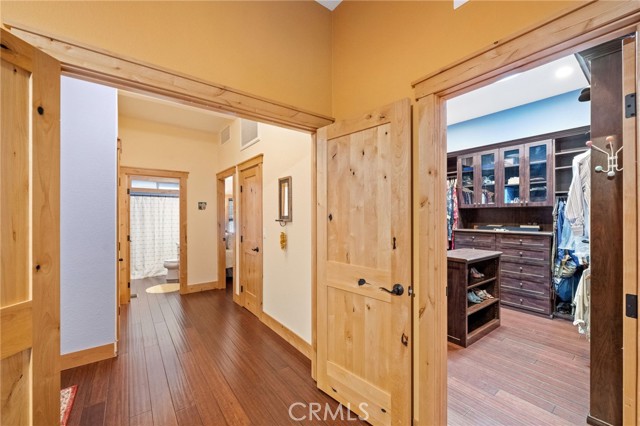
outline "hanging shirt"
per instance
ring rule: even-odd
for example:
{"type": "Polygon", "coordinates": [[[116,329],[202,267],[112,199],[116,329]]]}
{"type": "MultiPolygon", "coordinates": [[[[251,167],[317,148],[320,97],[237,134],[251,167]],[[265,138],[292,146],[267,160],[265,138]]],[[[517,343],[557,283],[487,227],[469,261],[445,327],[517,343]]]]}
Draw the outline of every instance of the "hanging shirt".
{"type": "Polygon", "coordinates": [[[589,216],[591,191],[590,168],[590,157],[591,151],[589,150],[573,158],[572,167],[573,176],[567,199],[565,214],[569,221],[572,230],[572,234],[576,236],[589,236],[589,216]]]}
{"type": "Polygon", "coordinates": [[[587,339],[590,340],[590,299],[591,273],[590,268],[584,270],[575,295],[574,302],[575,308],[574,325],[578,326],[579,333],[586,335],[587,339]]]}

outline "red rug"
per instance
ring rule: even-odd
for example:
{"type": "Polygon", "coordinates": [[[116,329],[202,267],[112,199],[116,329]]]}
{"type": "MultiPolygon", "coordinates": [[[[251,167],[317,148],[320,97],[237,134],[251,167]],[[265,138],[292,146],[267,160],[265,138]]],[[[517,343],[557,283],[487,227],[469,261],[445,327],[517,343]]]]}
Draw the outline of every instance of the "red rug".
{"type": "Polygon", "coordinates": [[[60,426],[66,426],[69,419],[74,402],[77,391],[77,385],[73,385],[64,389],[60,391],[60,426]]]}

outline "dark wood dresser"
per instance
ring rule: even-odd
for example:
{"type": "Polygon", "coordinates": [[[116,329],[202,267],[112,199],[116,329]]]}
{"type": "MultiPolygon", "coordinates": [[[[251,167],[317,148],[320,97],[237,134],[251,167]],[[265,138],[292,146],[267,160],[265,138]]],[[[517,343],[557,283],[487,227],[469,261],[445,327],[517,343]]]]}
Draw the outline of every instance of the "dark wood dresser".
{"type": "Polygon", "coordinates": [[[553,303],[551,263],[552,232],[527,232],[460,229],[454,231],[455,249],[478,249],[502,252],[501,263],[501,304],[528,312],[551,316],[553,312],[553,303]]]}
{"type": "Polygon", "coordinates": [[[466,347],[478,340],[500,325],[500,252],[468,249],[448,250],[447,257],[447,294],[447,308],[448,316],[447,327],[448,341],[466,347]],[[468,301],[467,294],[476,290],[484,290],[494,297],[487,299],[479,303],[472,303],[468,301]],[[472,268],[483,276],[474,278],[470,272],[472,268]]]}

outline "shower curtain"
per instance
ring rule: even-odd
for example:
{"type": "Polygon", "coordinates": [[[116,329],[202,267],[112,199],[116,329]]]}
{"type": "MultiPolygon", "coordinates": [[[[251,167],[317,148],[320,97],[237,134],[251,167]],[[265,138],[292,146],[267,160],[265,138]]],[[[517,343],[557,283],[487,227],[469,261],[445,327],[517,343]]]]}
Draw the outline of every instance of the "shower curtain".
{"type": "Polygon", "coordinates": [[[179,197],[136,195],[132,194],[130,198],[131,263],[131,279],[138,279],[166,274],[167,270],[162,266],[165,260],[178,258],[179,228],[179,197]]]}

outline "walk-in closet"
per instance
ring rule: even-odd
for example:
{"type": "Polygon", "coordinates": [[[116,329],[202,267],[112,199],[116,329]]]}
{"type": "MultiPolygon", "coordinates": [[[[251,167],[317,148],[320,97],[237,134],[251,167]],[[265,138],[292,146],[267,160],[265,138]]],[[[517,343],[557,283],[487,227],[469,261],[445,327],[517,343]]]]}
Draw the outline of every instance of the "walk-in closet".
{"type": "Polygon", "coordinates": [[[522,411],[543,424],[622,424],[622,305],[621,252],[623,141],[622,38],[503,79],[447,102],[447,202],[448,276],[448,424],[517,424],[522,411]]]}

